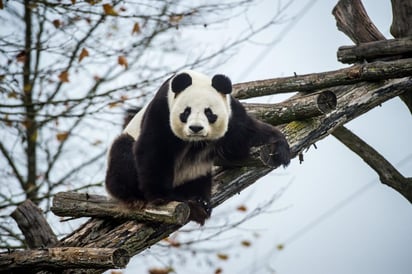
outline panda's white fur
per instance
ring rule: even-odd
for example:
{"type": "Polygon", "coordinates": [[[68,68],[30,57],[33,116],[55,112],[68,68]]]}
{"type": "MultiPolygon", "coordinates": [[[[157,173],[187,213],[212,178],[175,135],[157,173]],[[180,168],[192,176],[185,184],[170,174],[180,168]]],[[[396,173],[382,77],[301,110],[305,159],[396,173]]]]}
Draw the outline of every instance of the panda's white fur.
{"type": "Polygon", "coordinates": [[[146,104],[130,121],[127,125],[123,131],[123,133],[126,133],[133,137],[134,140],[137,140],[140,134],[141,129],[141,125],[144,114],[147,108],[148,104],[146,104]]]}
{"type": "Polygon", "coordinates": [[[223,137],[227,130],[229,121],[231,114],[230,99],[230,95],[221,93],[212,87],[211,78],[199,72],[189,70],[185,70],[178,73],[185,73],[189,74],[192,80],[192,84],[183,91],[176,94],[169,87],[168,96],[168,103],[170,114],[170,125],[173,132],[177,137],[185,141],[215,140],[223,137]],[[217,115],[217,119],[214,123],[210,123],[204,113],[208,107],[212,112],[217,115]],[[187,122],[183,123],[179,118],[180,114],[184,112],[187,107],[190,107],[191,112],[188,118],[187,122]],[[198,126],[204,128],[197,133],[190,129],[194,126],[198,126]]]}
{"type": "MultiPolygon", "coordinates": [[[[169,87],[167,97],[170,116],[169,122],[172,132],[179,138],[185,141],[215,140],[223,137],[227,130],[231,112],[230,101],[232,97],[228,94],[223,94],[215,90],[211,84],[211,78],[206,75],[196,71],[190,70],[182,70],[175,75],[185,73],[189,74],[192,80],[192,85],[188,87],[182,92],[175,94],[171,89],[171,81],[169,81],[169,87]],[[210,108],[213,113],[217,115],[217,119],[212,125],[208,120],[204,112],[206,108],[210,108]],[[191,107],[191,112],[186,123],[183,123],[178,116],[185,111],[186,107],[191,107]],[[200,132],[193,132],[190,128],[192,126],[199,126],[203,128],[200,132]]],[[[142,120],[148,105],[145,105],[133,118],[128,124],[123,132],[128,134],[137,140],[140,133],[142,120]]]]}

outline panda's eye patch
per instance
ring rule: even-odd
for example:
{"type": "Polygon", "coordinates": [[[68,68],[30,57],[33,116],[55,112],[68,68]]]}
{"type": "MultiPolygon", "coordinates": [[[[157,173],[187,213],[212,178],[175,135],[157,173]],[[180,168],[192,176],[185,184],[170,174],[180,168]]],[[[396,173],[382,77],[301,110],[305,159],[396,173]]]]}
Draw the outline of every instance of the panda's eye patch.
{"type": "Polygon", "coordinates": [[[216,122],[217,118],[217,115],[214,114],[210,108],[206,108],[204,112],[209,122],[209,123],[213,123],[216,122]]]}
{"type": "Polygon", "coordinates": [[[191,108],[190,107],[186,107],[184,111],[184,112],[181,113],[179,117],[182,123],[186,123],[189,116],[191,112],[191,108]]]}

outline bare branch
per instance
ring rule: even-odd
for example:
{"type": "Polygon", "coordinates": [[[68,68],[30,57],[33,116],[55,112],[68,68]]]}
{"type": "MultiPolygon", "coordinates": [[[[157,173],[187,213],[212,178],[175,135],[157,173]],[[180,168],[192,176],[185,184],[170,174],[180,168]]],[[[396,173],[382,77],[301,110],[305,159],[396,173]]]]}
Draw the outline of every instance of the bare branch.
{"type": "Polygon", "coordinates": [[[342,126],[334,130],[331,134],[335,137],[351,150],[364,160],[379,176],[381,182],[393,188],[406,198],[410,202],[412,203],[412,178],[405,178],[402,174],[397,171],[395,167],[388,162],[385,158],[374,149],[370,146],[364,141],[349,130],[342,126]]]}

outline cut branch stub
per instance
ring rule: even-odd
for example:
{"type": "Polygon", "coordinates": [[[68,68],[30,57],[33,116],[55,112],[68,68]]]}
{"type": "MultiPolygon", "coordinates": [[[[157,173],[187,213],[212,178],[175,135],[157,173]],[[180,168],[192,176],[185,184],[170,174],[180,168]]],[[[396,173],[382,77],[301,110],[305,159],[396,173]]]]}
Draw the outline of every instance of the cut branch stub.
{"type": "Polygon", "coordinates": [[[104,196],[96,195],[92,195],[84,193],[66,192],[61,192],[54,195],[53,204],[51,208],[52,212],[58,216],[85,217],[101,217],[144,221],[168,223],[171,224],[183,224],[187,221],[190,211],[189,207],[185,203],[179,202],[171,202],[167,204],[159,206],[155,206],[148,204],[143,208],[129,208],[119,203],[104,196]]]}
{"type": "Polygon", "coordinates": [[[45,217],[41,209],[36,206],[31,200],[27,200],[17,207],[13,213],[12,211],[11,217],[15,220],[19,227],[25,237],[25,242],[29,248],[50,247],[55,245],[58,241],[56,236],[52,230],[45,217]]]}
{"type": "Polygon", "coordinates": [[[336,108],[337,101],[336,94],[329,90],[319,92],[292,98],[279,104],[243,104],[248,113],[257,118],[270,124],[277,125],[297,120],[306,119],[328,113],[336,108]]]}

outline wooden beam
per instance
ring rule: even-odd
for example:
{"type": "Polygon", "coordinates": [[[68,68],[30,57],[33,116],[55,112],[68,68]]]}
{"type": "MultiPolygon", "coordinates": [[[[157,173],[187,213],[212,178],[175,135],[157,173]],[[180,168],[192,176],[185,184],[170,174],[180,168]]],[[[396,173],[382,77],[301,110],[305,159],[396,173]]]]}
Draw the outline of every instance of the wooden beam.
{"type": "Polygon", "coordinates": [[[399,59],[403,56],[412,57],[412,36],[403,38],[377,41],[365,43],[360,44],[356,46],[343,46],[338,49],[337,55],[340,62],[345,63],[353,63],[366,61],[371,62],[377,59],[387,58],[390,57],[397,59],[399,59]]]}
{"type": "Polygon", "coordinates": [[[61,192],[54,195],[51,211],[58,216],[85,217],[111,218],[133,220],[154,222],[158,223],[179,224],[185,224],[188,218],[190,211],[189,207],[185,203],[179,202],[171,202],[165,205],[157,206],[149,204],[143,208],[134,207],[128,207],[116,201],[103,196],[84,193],[68,192],[61,192]]]}
{"type": "Polygon", "coordinates": [[[243,104],[248,113],[262,121],[275,125],[283,124],[297,120],[307,119],[313,117],[323,115],[335,109],[337,104],[337,99],[335,94],[329,90],[324,90],[324,91],[313,93],[303,96],[295,97],[278,104],[267,104],[245,103],[243,104]]]}
{"type": "Polygon", "coordinates": [[[129,261],[130,257],[125,249],[109,248],[92,248],[70,247],[53,247],[53,248],[29,250],[15,251],[8,253],[0,253],[0,272],[5,271],[9,273],[31,273],[42,270],[42,271],[47,270],[51,271],[56,270],[80,268],[97,269],[124,268],[129,261]]]}
{"type": "Polygon", "coordinates": [[[244,99],[268,95],[300,91],[305,92],[314,92],[321,89],[330,88],[335,86],[346,85],[357,83],[364,81],[373,81],[404,77],[412,75],[412,58],[384,62],[382,61],[370,63],[354,65],[350,67],[338,70],[304,75],[278,78],[240,83],[233,85],[233,95],[239,99],[244,99]]]}

